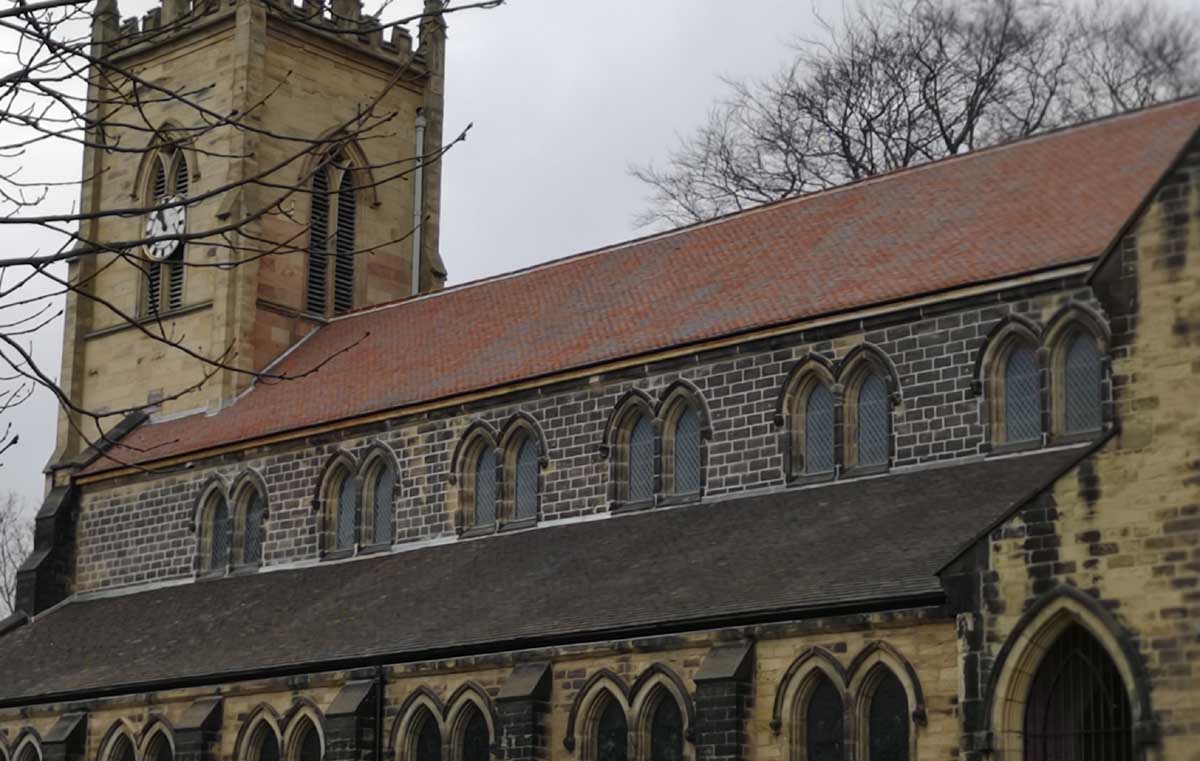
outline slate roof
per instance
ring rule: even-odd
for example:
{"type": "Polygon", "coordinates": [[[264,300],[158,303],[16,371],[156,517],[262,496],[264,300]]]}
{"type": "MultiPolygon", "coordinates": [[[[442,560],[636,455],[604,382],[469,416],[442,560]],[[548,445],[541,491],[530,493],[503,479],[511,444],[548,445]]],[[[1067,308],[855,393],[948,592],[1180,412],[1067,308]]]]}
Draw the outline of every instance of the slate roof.
{"type": "Polygon", "coordinates": [[[224,677],[316,665],[330,668],[532,646],[538,644],[610,638],[777,617],[798,618],[823,612],[905,607],[942,602],[942,590],[934,573],[979,531],[1061,475],[1090,449],[1073,448],[882,476],[485,537],[343,562],[335,562],[68,602],[0,638],[0,704],[167,684],[215,682],[224,677]]]}
{"type": "MultiPolygon", "coordinates": [[[[110,452],[122,462],[144,462],[483,389],[694,342],[1094,259],[1102,253],[1200,125],[1200,97],[1099,121],[752,210],[715,221],[344,317],[324,326],[283,360],[276,371],[294,376],[361,341],[308,378],[258,387],[222,412],[141,426],[110,452]]],[[[117,466],[101,458],[88,473],[117,466]]]]}

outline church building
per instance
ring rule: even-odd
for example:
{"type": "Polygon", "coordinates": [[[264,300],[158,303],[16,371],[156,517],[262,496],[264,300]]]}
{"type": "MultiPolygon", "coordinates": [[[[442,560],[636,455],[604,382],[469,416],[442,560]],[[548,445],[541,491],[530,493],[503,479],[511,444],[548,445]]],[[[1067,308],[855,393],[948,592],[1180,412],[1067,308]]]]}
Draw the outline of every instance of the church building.
{"type": "MultiPolygon", "coordinates": [[[[32,555],[18,573],[18,613],[0,623],[0,761],[1198,761],[1200,744],[1200,96],[1125,113],[448,288],[438,239],[447,21],[433,0],[414,31],[361,29],[358,0],[335,0],[333,18],[286,0],[169,0],[140,19],[120,20],[114,0],[102,0],[92,33],[96,54],[149,83],[178,88],[201,70],[212,83],[194,103],[148,100],[153,129],[125,136],[142,150],[86,150],[81,210],[153,208],[149,215],[97,215],[80,234],[108,243],[166,230],[164,245],[77,258],[70,276],[91,290],[67,300],[61,386],[80,407],[108,413],[102,432],[78,413],[62,412],[32,555]],[[254,115],[245,129],[195,133],[199,110],[254,115]],[[390,119],[376,139],[349,139],[347,125],[377,111],[390,119]],[[289,129],[313,141],[309,155],[290,160],[289,129]],[[299,184],[305,191],[281,206],[276,194],[299,184]],[[182,346],[155,339],[164,325],[182,346]]],[[[93,100],[105,103],[105,78],[93,77],[93,100]]]]}

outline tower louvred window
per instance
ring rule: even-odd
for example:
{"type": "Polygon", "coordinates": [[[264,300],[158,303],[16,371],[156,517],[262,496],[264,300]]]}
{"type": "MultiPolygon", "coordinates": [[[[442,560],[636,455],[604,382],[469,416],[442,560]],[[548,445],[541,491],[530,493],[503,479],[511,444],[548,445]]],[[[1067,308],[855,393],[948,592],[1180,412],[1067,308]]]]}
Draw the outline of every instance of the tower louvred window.
{"type": "Polygon", "coordinates": [[[309,251],[307,275],[306,306],[309,312],[321,314],[325,312],[327,297],[327,281],[326,274],[327,262],[326,249],[329,233],[329,180],[327,168],[322,167],[313,174],[312,184],[309,239],[309,251]]]}
{"type": "Polygon", "coordinates": [[[324,316],[345,313],[355,307],[355,261],[357,253],[356,233],[357,223],[357,197],[353,167],[339,157],[318,168],[313,174],[309,226],[309,249],[305,306],[308,312],[324,316]]]}
{"type": "Polygon", "coordinates": [[[338,194],[338,210],[336,244],[334,307],[336,313],[348,312],[354,305],[355,232],[356,203],[353,178],[351,171],[345,171],[342,176],[341,183],[338,194]]]}

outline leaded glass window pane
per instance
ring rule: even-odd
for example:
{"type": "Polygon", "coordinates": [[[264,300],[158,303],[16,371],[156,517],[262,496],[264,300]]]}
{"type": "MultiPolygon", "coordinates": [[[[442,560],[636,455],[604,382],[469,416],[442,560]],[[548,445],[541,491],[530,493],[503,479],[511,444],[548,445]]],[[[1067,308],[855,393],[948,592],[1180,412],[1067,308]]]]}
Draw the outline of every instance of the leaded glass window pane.
{"type": "Polygon", "coordinates": [[[214,503],[212,508],[209,529],[210,533],[210,547],[209,566],[210,570],[218,570],[223,569],[228,565],[229,557],[229,527],[227,502],[223,496],[218,495],[213,497],[214,503]]]}
{"type": "Polygon", "coordinates": [[[247,564],[255,564],[260,563],[262,556],[264,501],[262,495],[255,489],[248,497],[243,529],[243,562],[247,564]]]}
{"type": "Polygon", "coordinates": [[[834,470],[834,450],[835,440],[833,395],[829,388],[823,384],[816,384],[809,393],[806,401],[804,419],[804,472],[811,474],[825,473],[834,470]]]}
{"type": "Polygon", "coordinates": [[[515,519],[536,518],[538,505],[538,448],[536,442],[531,438],[527,437],[522,443],[518,452],[515,471],[516,484],[515,489],[515,519]]]}
{"type": "Polygon", "coordinates": [[[1024,748],[1026,761],[1131,761],[1135,758],[1131,713],[1124,681],[1101,644],[1078,624],[1070,624],[1060,635],[1044,656],[1033,679],[1026,704],[1024,722],[1024,748]]]}
{"type": "Polygon", "coordinates": [[[844,712],[841,696],[830,680],[822,675],[810,695],[805,716],[804,734],[806,751],[806,761],[843,761],[844,728],[843,730],[844,712]]]}
{"type": "Polygon", "coordinates": [[[632,429],[630,435],[628,458],[628,500],[633,501],[650,500],[654,494],[654,433],[652,421],[647,416],[639,416],[632,429]]]}
{"type": "Polygon", "coordinates": [[[280,755],[278,742],[273,732],[263,723],[258,730],[259,739],[257,759],[254,761],[280,761],[280,755]]]}
{"type": "Polygon", "coordinates": [[[488,729],[485,721],[479,710],[474,710],[464,730],[463,743],[463,756],[462,761],[488,761],[490,754],[490,743],[488,729]]]}
{"type": "Polygon", "coordinates": [[[377,544],[391,544],[393,540],[393,506],[395,483],[395,478],[390,467],[381,466],[377,469],[372,487],[373,505],[373,541],[377,544]]]}
{"type": "Polygon", "coordinates": [[[865,378],[859,389],[857,404],[858,423],[857,428],[857,464],[867,466],[887,464],[890,433],[889,428],[890,406],[886,383],[879,375],[871,374],[865,378]]]}
{"type": "Polygon", "coordinates": [[[697,410],[689,407],[680,416],[676,424],[674,440],[674,492],[684,494],[700,491],[701,469],[701,420],[697,410]]]}
{"type": "Polygon", "coordinates": [[[496,461],[494,448],[485,445],[480,453],[476,462],[474,490],[474,526],[485,526],[494,525],[496,518],[496,461]]]}
{"type": "Polygon", "coordinates": [[[416,761],[441,761],[442,749],[440,733],[434,720],[427,714],[421,723],[416,743],[416,761]]]}
{"type": "Polygon", "coordinates": [[[888,671],[880,680],[872,696],[869,713],[869,761],[909,761],[909,712],[906,694],[902,685],[894,674],[888,671]]]}
{"type": "Polygon", "coordinates": [[[345,549],[353,547],[355,540],[355,533],[357,498],[354,479],[347,473],[340,483],[338,489],[338,495],[336,529],[336,549],[345,549]]]}
{"type": "Polygon", "coordinates": [[[627,731],[626,720],[623,712],[615,700],[609,699],[597,723],[596,754],[597,761],[627,761],[627,731]]]}
{"type": "Polygon", "coordinates": [[[673,699],[664,696],[656,707],[651,726],[651,761],[683,761],[683,721],[678,707],[673,699]]]}
{"type": "Polygon", "coordinates": [[[1038,440],[1041,435],[1041,408],[1039,370],[1035,352],[1028,347],[1018,346],[1010,352],[1004,371],[1004,406],[1006,441],[1011,442],[1024,442],[1038,440]]]}
{"type": "Polygon", "coordinates": [[[322,754],[319,734],[310,724],[304,731],[302,739],[300,744],[298,761],[320,761],[322,754]]]}
{"type": "Polygon", "coordinates": [[[1065,426],[1068,433],[1088,432],[1099,430],[1102,424],[1102,371],[1101,356],[1092,337],[1087,335],[1079,335],[1071,343],[1065,359],[1064,398],[1065,405],[1064,416],[1065,426]]]}

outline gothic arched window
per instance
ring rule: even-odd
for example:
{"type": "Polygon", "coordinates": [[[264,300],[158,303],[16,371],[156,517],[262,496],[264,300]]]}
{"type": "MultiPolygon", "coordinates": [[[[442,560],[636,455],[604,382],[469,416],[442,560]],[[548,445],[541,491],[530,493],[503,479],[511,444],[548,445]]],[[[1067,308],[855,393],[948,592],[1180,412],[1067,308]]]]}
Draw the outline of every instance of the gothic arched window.
{"type": "MultiPolygon", "coordinates": [[[[164,260],[148,260],[143,263],[145,280],[141,306],[142,316],[155,316],[162,312],[181,308],[184,304],[184,285],[186,244],[180,241],[171,254],[164,260]]],[[[186,198],[189,190],[189,169],[184,151],[177,149],[161,149],[151,158],[148,188],[146,194],[146,205],[156,208],[169,198],[186,198]]]]}
{"type": "Polygon", "coordinates": [[[539,467],[538,444],[532,436],[525,436],[521,441],[517,451],[514,470],[514,509],[513,518],[518,521],[523,520],[536,519],[538,512],[538,491],[539,467]]]}
{"type": "Polygon", "coordinates": [[[320,734],[314,725],[306,719],[298,730],[298,736],[295,741],[293,753],[295,754],[293,761],[321,761],[323,754],[320,734]]]}
{"type": "Polygon", "coordinates": [[[202,519],[202,529],[200,549],[203,562],[201,570],[213,573],[223,572],[228,568],[230,560],[230,526],[228,505],[225,495],[219,491],[214,491],[207,497],[202,519]]]}
{"type": "Polygon", "coordinates": [[[701,452],[702,448],[701,433],[701,415],[694,406],[684,404],[676,416],[669,418],[670,431],[669,435],[671,455],[669,480],[671,494],[695,494],[701,491],[701,452]]]}
{"type": "Polygon", "coordinates": [[[1019,343],[1009,351],[1004,361],[1003,380],[1003,406],[1004,442],[1009,443],[1031,442],[1040,440],[1042,428],[1042,412],[1040,375],[1036,353],[1033,348],[1019,343]]]}
{"type": "Polygon", "coordinates": [[[833,472],[835,465],[835,418],[833,394],[825,384],[815,381],[805,398],[804,413],[802,472],[809,476],[833,472]]]}
{"type": "Polygon", "coordinates": [[[339,550],[350,549],[354,547],[356,539],[357,504],[357,491],[355,482],[352,476],[346,471],[341,477],[337,484],[336,493],[337,497],[335,535],[335,548],[339,550]]]}
{"type": "Polygon", "coordinates": [[[263,526],[265,515],[265,498],[257,488],[247,488],[243,497],[241,535],[242,542],[241,549],[241,565],[256,565],[261,563],[263,554],[263,541],[264,535],[263,526]]]}
{"type": "Polygon", "coordinates": [[[246,761],[280,761],[281,755],[278,739],[274,730],[266,721],[260,721],[253,733],[246,761]]]}
{"type": "Polygon", "coordinates": [[[1062,431],[1068,434],[1088,433],[1100,430],[1103,423],[1103,372],[1102,357],[1096,341],[1090,334],[1079,332],[1070,337],[1063,353],[1061,365],[1055,368],[1057,373],[1061,375],[1062,431]]]}
{"type": "Polygon", "coordinates": [[[1134,751],[1131,711],[1123,679],[1102,645],[1081,626],[1072,623],[1058,637],[1044,655],[1031,684],[1026,702],[1024,721],[1024,758],[1028,761],[1089,761],[1093,759],[1109,759],[1113,761],[1134,761],[1134,751]]]}
{"type": "Polygon", "coordinates": [[[415,738],[415,761],[441,761],[442,749],[441,734],[436,723],[428,713],[424,712],[415,738]]]}
{"type": "Polygon", "coordinates": [[[114,739],[108,757],[108,761],[135,761],[136,758],[133,744],[127,736],[122,734],[114,739]]]}
{"type": "Polygon", "coordinates": [[[819,674],[809,696],[805,710],[803,731],[805,756],[803,761],[844,761],[844,708],[842,698],[834,684],[823,674],[819,674]]]}
{"type": "Polygon", "coordinates": [[[377,545],[390,544],[394,541],[393,503],[396,481],[396,476],[391,465],[381,458],[368,474],[367,481],[369,489],[369,513],[371,517],[371,535],[370,542],[377,545]]]}
{"type": "Polygon", "coordinates": [[[625,714],[617,701],[609,698],[597,720],[595,741],[596,747],[594,761],[627,761],[628,753],[628,734],[625,714]]]}
{"type": "Polygon", "coordinates": [[[650,726],[650,761],[683,761],[683,720],[679,708],[674,699],[668,696],[663,696],[655,707],[650,726]]]}
{"type": "Polygon", "coordinates": [[[473,500],[474,514],[473,523],[474,527],[493,526],[496,522],[496,498],[497,494],[496,483],[496,457],[495,448],[488,446],[483,446],[475,459],[473,500]]]}
{"type": "Polygon", "coordinates": [[[863,467],[886,465],[890,452],[890,402],[886,381],[879,375],[873,372],[866,375],[858,385],[855,410],[856,417],[855,434],[855,464],[863,467]]]}
{"type": "Polygon", "coordinates": [[[164,732],[159,731],[151,742],[145,755],[145,761],[173,761],[173,752],[171,744],[164,732]]]}
{"type": "Polygon", "coordinates": [[[637,417],[630,429],[627,451],[627,470],[628,474],[627,499],[631,502],[650,500],[654,495],[654,424],[648,416],[642,415],[637,417]]]}
{"type": "Polygon", "coordinates": [[[463,730],[461,745],[461,761],[488,761],[490,757],[490,740],[488,726],[482,714],[478,709],[472,708],[463,730]]]}
{"type": "Polygon", "coordinates": [[[871,693],[867,716],[867,731],[868,761],[908,761],[910,756],[910,715],[906,691],[900,681],[890,670],[883,669],[871,693]]]}
{"type": "Polygon", "coordinates": [[[355,279],[357,204],[354,167],[345,156],[339,155],[315,169],[312,175],[309,228],[309,245],[305,305],[308,312],[322,315],[341,314],[354,308],[355,279]]]}

